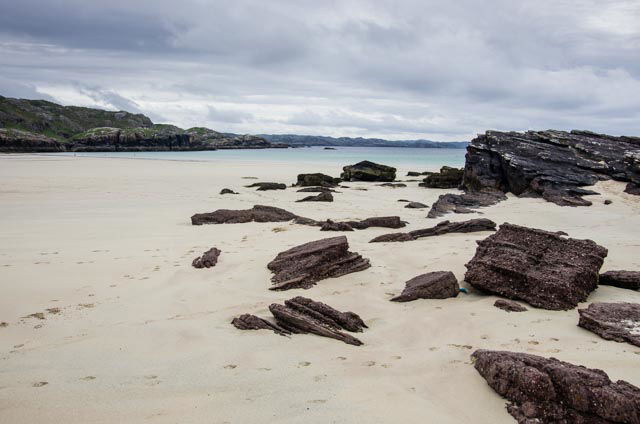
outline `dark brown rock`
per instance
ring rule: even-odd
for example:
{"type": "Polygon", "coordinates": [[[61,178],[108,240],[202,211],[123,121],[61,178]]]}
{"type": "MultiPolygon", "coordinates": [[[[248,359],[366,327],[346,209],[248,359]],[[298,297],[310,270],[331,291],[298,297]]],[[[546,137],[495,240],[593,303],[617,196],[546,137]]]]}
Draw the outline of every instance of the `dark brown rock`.
{"type": "Polygon", "coordinates": [[[502,309],[508,312],[523,312],[528,310],[527,308],[514,301],[503,299],[499,299],[495,301],[494,306],[500,309],[502,309]]]}
{"type": "Polygon", "coordinates": [[[428,175],[432,173],[428,172],[425,172],[409,171],[407,174],[407,176],[414,177],[424,175],[428,175]]]}
{"type": "Polygon", "coordinates": [[[319,225],[316,221],[296,215],[283,209],[269,206],[255,205],[252,209],[240,210],[236,210],[220,209],[213,212],[196,214],[191,217],[192,225],[215,224],[256,222],[280,222],[293,221],[299,224],[316,226],[319,225]]]}
{"type": "Polygon", "coordinates": [[[599,284],[606,285],[633,290],[640,290],[640,271],[608,271],[599,275],[599,284]]]}
{"type": "Polygon", "coordinates": [[[410,201],[406,199],[400,199],[396,201],[398,202],[402,202],[409,203],[410,201]]]}
{"type": "Polygon", "coordinates": [[[407,185],[403,183],[382,183],[384,184],[379,184],[379,186],[383,187],[398,188],[402,188],[407,187],[407,185]]]}
{"type": "Polygon", "coordinates": [[[491,206],[498,203],[506,199],[506,195],[500,191],[492,190],[475,192],[469,192],[461,194],[453,194],[449,193],[439,196],[438,200],[433,204],[427,216],[429,218],[436,218],[451,212],[464,214],[467,213],[473,213],[476,208],[491,206]]]}
{"type": "Polygon", "coordinates": [[[391,301],[402,302],[412,301],[418,299],[443,299],[452,297],[456,297],[459,293],[459,286],[457,280],[452,272],[448,271],[438,271],[436,272],[431,272],[414,277],[405,283],[405,288],[401,294],[391,299],[391,301]]]}
{"type": "Polygon", "coordinates": [[[517,300],[523,300],[536,307],[553,310],[564,310],[576,307],[579,302],[583,302],[598,285],[598,272],[607,254],[607,249],[590,240],[581,240],[563,237],[556,233],[504,223],[496,233],[479,242],[475,256],[466,266],[465,280],[474,287],[486,292],[517,300]]]}
{"type": "Polygon", "coordinates": [[[580,317],[578,325],[598,335],[607,340],[613,340],[617,342],[627,342],[636,346],[640,346],[640,304],[634,303],[592,303],[585,309],[578,309],[580,317]]]}
{"type": "Polygon", "coordinates": [[[362,319],[356,314],[352,312],[341,312],[321,302],[317,302],[301,296],[285,301],[285,305],[288,307],[313,317],[336,329],[341,329],[353,332],[362,332],[364,328],[368,328],[362,319]]]}
{"type": "Polygon", "coordinates": [[[292,333],[282,328],[254,315],[244,314],[239,317],[234,318],[231,323],[233,325],[237,328],[241,330],[254,330],[265,329],[273,331],[277,334],[282,335],[287,335],[292,333]]]}
{"type": "Polygon", "coordinates": [[[443,188],[441,189],[456,188],[462,184],[464,170],[447,166],[443,166],[440,170],[440,172],[427,173],[423,181],[419,186],[430,188],[443,188]]]}
{"type": "Polygon", "coordinates": [[[343,167],[343,172],[341,176],[343,181],[372,181],[391,182],[395,180],[396,176],[396,168],[374,163],[369,161],[363,161],[356,164],[343,167]]]}
{"type": "Polygon", "coordinates": [[[238,194],[238,193],[233,191],[233,190],[226,188],[225,188],[221,190],[220,195],[229,194],[238,194]]]}
{"type": "Polygon", "coordinates": [[[221,253],[222,252],[218,249],[214,247],[207,251],[201,256],[194,259],[191,265],[197,268],[209,268],[214,266],[217,264],[218,258],[221,253]]]}
{"type": "Polygon", "coordinates": [[[270,290],[285,290],[293,288],[310,288],[318,281],[328,278],[336,277],[370,268],[369,260],[354,252],[350,252],[346,236],[339,236],[330,238],[314,241],[297,246],[278,254],[276,258],[266,266],[275,274],[272,278],[274,285],[270,290]]]}
{"type": "Polygon", "coordinates": [[[332,187],[337,186],[341,182],[341,178],[334,178],[328,175],[320,173],[313,173],[309,174],[298,174],[297,179],[296,185],[303,187],[315,186],[332,187]]]}
{"type": "Polygon", "coordinates": [[[602,202],[606,205],[609,205],[613,203],[610,199],[607,199],[602,202]]]}
{"type": "Polygon", "coordinates": [[[613,383],[604,371],[575,365],[552,358],[546,358],[530,354],[501,351],[477,350],[472,355],[475,368],[497,393],[511,402],[506,409],[520,424],[547,423],[551,424],[576,423],[592,424],[619,423],[640,424],[640,389],[622,380],[613,383]]]}
{"type": "Polygon", "coordinates": [[[321,192],[320,194],[313,196],[309,196],[302,198],[304,199],[297,200],[297,202],[333,202],[334,199],[332,194],[329,192],[321,192]]]}
{"type": "Polygon", "coordinates": [[[297,190],[297,192],[316,192],[320,193],[327,192],[331,192],[335,193],[336,191],[328,187],[307,187],[297,190]]]}
{"type": "Polygon", "coordinates": [[[258,187],[256,191],[278,190],[282,190],[286,189],[286,185],[281,183],[265,182],[257,182],[259,183],[254,183],[250,185],[244,186],[248,188],[258,187]]]}
{"type": "Polygon", "coordinates": [[[406,226],[406,222],[402,221],[399,216],[389,216],[385,217],[372,217],[359,221],[347,221],[347,223],[355,229],[366,229],[372,227],[397,228],[401,228],[406,226]]]}
{"type": "Polygon", "coordinates": [[[320,230],[323,231],[354,231],[353,227],[347,223],[343,222],[335,222],[331,220],[327,220],[327,221],[323,223],[320,230]]]}
{"type": "Polygon", "coordinates": [[[404,207],[407,208],[416,209],[420,209],[428,207],[428,206],[422,203],[418,202],[410,202],[404,207]]]}
{"type": "Polygon", "coordinates": [[[483,218],[479,219],[475,219],[459,222],[444,221],[431,228],[415,230],[408,233],[395,233],[382,235],[375,238],[370,241],[371,243],[378,242],[399,242],[415,240],[419,238],[425,237],[442,235],[448,233],[464,233],[484,231],[495,231],[496,223],[488,219],[483,218]]]}

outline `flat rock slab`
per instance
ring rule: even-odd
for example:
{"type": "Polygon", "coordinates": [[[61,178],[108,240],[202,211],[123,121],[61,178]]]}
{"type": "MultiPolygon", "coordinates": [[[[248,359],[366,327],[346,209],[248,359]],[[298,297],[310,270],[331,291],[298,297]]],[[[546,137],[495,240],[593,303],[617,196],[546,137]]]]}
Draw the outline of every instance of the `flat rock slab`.
{"type": "Polygon", "coordinates": [[[256,330],[265,329],[270,330],[280,335],[288,335],[292,333],[262,318],[249,314],[244,314],[240,316],[233,319],[231,323],[233,325],[237,328],[243,330],[256,330]]]}
{"type": "Polygon", "coordinates": [[[264,182],[257,182],[259,183],[254,183],[250,185],[244,186],[248,188],[258,187],[256,191],[278,190],[282,190],[286,189],[286,185],[282,183],[264,182]]]}
{"type": "Polygon", "coordinates": [[[378,185],[382,187],[399,188],[403,188],[407,187],[407,185],[403,183],[389,183],[391,182],[387,183],[380,184],[378,185]]]}
{"type": "Polygon", "coordinates": [[[421,299],[443,299],[455,297],[459,294],[460,289],[457,280],[452,272],[448,271],[436,271],[416,276],[405,283],[405,288],[401,294],[391,299],[391,301],[400,302],[406,302],[421,299]]]}
{"type": "Polygon", "coordinates": [[[448,193],[439,196],[438,200],[434,202],[428,214],[427,218],[436,218],[451,212],[461,214],[474,213],[476,208],[486,207],[491,206],[507,199],[506,195],[502,192],[495,190],[488,190],[473,192],[469,192],[461,194],[456,194],[448,193]]]}
{"type": "Polygon", "coordinates": [[[585,301],[590,293],[597,287],[599,271],[607,254],[607,249],[590,240],[581,240],[563,237],[557,233],[504,223],[496,233],[479,242],[475,255],[467,265],[465,280],[474,287],[489,293],[516,300],[523,300],[536,307],[553,310],[565,310],[575,308],[579,302],[585,301]]]}
{"type": "Polygon", "coordinates": [[[589,330],[607,340],[613,340],[619,342],[627,342],[636,346],[640,346],[640,304],[632,303],[592,303],[585,309],[578,309],[580,316],[578,326],[589,330]]]}
{"type": "Polygon", "coordinates": [[[329,192],[321,192],[320,194],[313,196],[309,196],[302,198],[304,199],[297,200],[297,202],[333,202],[334,199],[332,194],[329,192]]]}
{"type": "Polygon", "coordinates": [[[599,284],[612,286],[625,289],[636,290],[640,290],[640,271],[608,271],[599,275],[599,284]]]}
{"type": "Polygon", "coordinates": [[[297,190],[297,192],[315,192],[319,193],[328,192],[336,193],[338,192],[328,187],[317,186],[313,186],[311,187],[307,187],[297,190]]]}
{"type": "Polygon", "coordinates": [[[375,163],[368,161],[363,161],[356,164],[343,167],[343,172],[340,177],[344,181],[370,181],[391,182],[395,180],[396,176],[396,168],[375,163]]]}
{"type": "Polygon", "coordinates": [[[439,188],[443,189],[452,188],[456,188],[462,184],[464,169],[453,168],[444,165],[440,170],[440,172],[435,172],[425,173],[426,177],[419,186],[430,188],[439,188]]]}
{"type": "Polygon", "coordinates": [[[225,188],[220,191],[220,195],[229,194],[240,194],[238,193],[233,191],[233,190],[226,188],[225,188]]]}
{"type": "Polygon", "coordinates": [[[214,247],[207,251],[201,256],[194,259],[191,265],[196,268],[209,268],[214,266],[217,264],[218,258],[221,253],[222,252],[218,249],[214,247]]]}
{"type": "Polygon", "coordinates": [[[192,225],[215,224],[237,223],[256,222],[281,222],[294,221],[299,224],[315,226],[319,225],[316,221],[296,215],[283,209],[269,206],[255,205],[252,209],[240,210],[236,210],[220,209],[213,212],[196,214],[191,217],[192,225]]]}
{"type": "Polygon", "coordinates": [[[321,225],[321,231],[353,231],[354,229],[363,230],[372,227],[395,228],[401,228],[406,226],[406,222],[402,221],[399,216],[388,216],[386,217],[372,217],[359,221],[355,221],[335,222],[331,220],[328,220],[321,225]]]}
{"type": "Polygon", "coordinates": [[[464,233],[484,231],[495,231],[496,227],[496,223],[488,219],[482,218],[480,219],[475,219],[459,222],[444,221],[431,228],[415,230],[407,233],[392,233],[379,236],[371,240],[370,243],[379,242],[399,242],[416,240],[423,237],[437,236],[449,233],[464,233]]]}
{"type": "Polygon", "coordinates": [[[476,369],[492,389],[511,402],[507,407],[508,412],[521,424],[545,423],[579,423],[590,424],[621,423],[636,424],[640,423],[640,389],[622,380],[613,383],[604,371],[575,365],[555,359],[522,353],[503,351],[477,350],[471,355],[476,369]]]}
{"type": "Polygon", "coordinates": [[[503,299],[499,299],[494,302],[494,307],[504,310],[508,312],[523,312],[528,310],[527,308],[514,301],[503,299]]]}
{"type": "Polygon", "coordinates": [[[405,208],[418,209],[427,208],[428,206],[422,203],[418,202],[409,202],[406,206],[405,204],[405,208]]]}
{"type": "Polygon", "coordinates": [[[328,175],[320,173],[311,173],[307,174],[298,174],[297,179],[296,185],[301,187],[318,186],[329,187],[333,187],[337,185],[341,182],[341,178],[334,178],[328,175]]]}
{"type": "Polygon", "coordinates": [[[266,266],[275,274],[271,279],[274,284],[271,290],[286,290],[294,288],[310,288],[318,281],[328,278],[337,277],[366,269],[371,266],[368,259],[363,258],[360,254],[349,251],[348,241],[344,235],[310,242],[292,248],[278,254],[276,258],[266,266]]]}

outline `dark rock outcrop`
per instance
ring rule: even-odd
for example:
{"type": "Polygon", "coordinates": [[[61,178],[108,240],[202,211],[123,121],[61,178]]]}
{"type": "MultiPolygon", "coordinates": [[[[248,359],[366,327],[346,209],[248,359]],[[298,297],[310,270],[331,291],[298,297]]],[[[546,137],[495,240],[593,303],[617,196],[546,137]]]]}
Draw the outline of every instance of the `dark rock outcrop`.
{"type": "Polygon", "coordinates": [[[311,186],[313,187],[307,187],[297,190],[297,192],[319,192],[317,193],[331,192],[335,193],[338,192],[328,187],[315,187],[311,186]]]}
{"type": "Polygon", "coordinates": [[[237,223],[256,222],[282,222],[293,221],[298,224],[315,226],[319,225],[316,221],[296,215],[283,209],[269,206],[255,205],[252,209],[240,210],[236,210],[220,209],[213,212],[196,214],[191,217],[192,225],[237,223]]]}
{"type": "Polygon", "coordinates": [[[578,309],[580,317],[578,325],[598,335],[607,340],[613,340],[617,342],[627,342],[636,346],[640,346],[640,304],[634,303],[592,303],[585,309],[578,309]]]}
{"type": "Polygon", "coordinates": [[[338,185],[342,180],[339,178],[334,178],[328,175],[320,173],[313,173],[309,174],[299,174],[297,177],[297,181],[296,186],[307,187],[311,186],[334,187],[338,185]]]}
{"type": "Polygon", "coordinates": [[[331,220],[328,220],[322,224],[321,231],[352,231],[356,229],[360,230],[372,227],[395,228],[401,228],[406,226],[406,222],[402,221],[399,216],[390,216],[386,217],[373,217],[358,221],[335,222],[331,220]]]}
{"type": "Polygon", "coordinates": [[[220,195],[229,194],[240,194],[238,193],[233,191],[233,190],[226,188],[225,188],[221,190],[220,195]]]}
{"type": "Polygon", "coordinates": [[[340,178],[345,181],[372,181],[391,182],[395,180],[396,176],[396,168],[374,163],[369,161],[363,161],[356,164],[343,167],[343,172],[340,178]]]}
{"type": "Polygon", "coordinates": [[[410,202],[404,207],[407,208],[416,209],[420,209],[428,207],[428,206],[422,203],[418,202],[410,202]]]}
{"type": "Polygon", "coordinates": [[[607,199],[602,202],[606,205],[609,205],[613,203],[610,199],[607,199]]]}
{"type": "Polygon", "coordinates": [[[448,271],[431,272],[417,276],[409,280],[405,284],[405,288],[401,294],[391,299],[391,301],[402,302],[412,301],[418,299],[443,299],[452,297],[456,297],[459,293],[459,286],[457,280],[452,272],[448,271]]]}
{"type": "Polygon", "coordinates": [[[500,309],[502,309],[508,312],[523,312],[528,310],[527,308],[514,301],[503,299],[499,299],[495,301],[494,306],[500,309]]]}
{"type": "Polygon", "coordinates": [[[58,141],[52,138],[43,135],[21,130],[0,128],[0,153],[51,152],[61,152],[65,151],[64,146],[58,141]]]}
{"type": "Polygon", "coordinates": [[[625,289],[636,290],[640,290],[640,271],[608,271],[599,275],[599,284],[612,286],[625,289]]]}
{"type": "Polygon", "coordinates": [[[244,186],[248,188],[258,187],[256,191],[278,190],[284,190],[286,189],[286,185],[281,183],[267,182],[258,182],[250,185],[244,186]]]}
{"type": "Polygon", "coordinates": [[[427,176],[419,186],[430,188],[439,188],[443,189],[456,188],[460,186],[462,182],[464,170],[447,166],[443,166],[440,170],[440,172],[436,172],[426,173],[427,176]]]}
{"type": "Polygon", "coordinates": [[[394,233],[382,235],[375,238],[370,241],[371,243],[378,242],[398,242],[415,240],[419,238],[442,235],[448,233],[464,233],[484,231],[495,231],[496,223],[485,218],[475,219],[459,222],[444,221],[431,228],[415,230],[407,233],[394,233]]]}
{"type": "Polygon", "coordinates": [[[235,318],[230,323],[240,330],[256,330],[265,329],[270,330],[280,335],[288,335],[292,333],[262,318],[249,314],[244,314],[240,316],[235,318]]]}
{"type": "Polygon", "coordinates": [[[218,258],[221,253],[222,252],[218,249],[214,247],[207,251],[201,256],[194,259],[191,265],[196,268],[209,268],[214,266],[217,264],[218,258]]]}
{"type": "Polygon", "coordinates": [[[436,218],[444,215],[450,212],[459,213],[473,213],[476,208],[485,207],[493,205],[508,198],[504,193],[494,190],[487,190],[478,192],[469,192],[461,194],[453,194],[449,193],[439,196],[438,200],[433,204],[427,216],[429,218],[436,218]]]}
{"type": "Polygon", "coordinates": [[[563,237],[557,233],[504,223],[496,233],[479,242],[475,255],[466,267],[465,281],[483,291],[516,300],[523,300],[536,307],[553,310],[566,310],[576,307],[579,302],[585,301],[590,293],[597,287],[599,270],[607,254],[607,249],[590,240],[581,240],[563,237]]]}
{"type": "Polygon", "coordinates": [[[321,192],[320,194],[313,196],[308,196],[296,201],[297,202],[333,202],[334,199],[332,194],[329,192],[321,192]]]}
{"type": "Polygon", "coordinates": [[[352,226],[345,222],[335,222],[331,220],[327,220],[327,221],[323,223],[320,230],[323,231],[354,231],[354,228],[352,226]]]}
{"type": "Polygon", "coordinates": [[[358,253],[350,252],[346,236],[339,236],[330,238],[314,241],[297,246],[278,254],[276,258],[266,266],[275,274],[271,279],[274,284],[271,290],[285,290],[295,288],[310,288],[318,281],[328,278],[337,277],[370,268],[369,260],[364,258],[358,253]]]}
{"type": "Polygon", "coordinates": [[[604,371],[578,366],[552,358],[546,358],[530,354],[501,351],[477,350],[472,355],[475,368],[485,379],[490,387],[510,402],[506,409],[520,424],[545,423],[591,423],[595,424],[616,423],[640,424],[640,389],[622,380],[613,383],[604,371]]]}
{"type": "Polygon", "coordinates": [[[399,188],[403,188],[407,187],[407,185],[403,183],[392,183],[388,182],[390,183],[383,183],[378,185],[382,187],[399,188]]]}
{"type": "Polygon", "coordinates": [[[428,175],[432,173],[430,172],[425,172],[409,171],[407,174],[407,176],[411,177],[415,177],[424,175],[428,175]]]}

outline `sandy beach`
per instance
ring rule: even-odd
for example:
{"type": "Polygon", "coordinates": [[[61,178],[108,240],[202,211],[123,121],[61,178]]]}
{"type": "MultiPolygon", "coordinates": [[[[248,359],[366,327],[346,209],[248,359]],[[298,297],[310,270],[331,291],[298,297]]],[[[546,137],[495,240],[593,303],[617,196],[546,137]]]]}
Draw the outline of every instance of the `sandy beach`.
{"type": "MultiPolygon", "coordinates": [[[[591,239],[610,250],[602,270],[640,269],[640,198],[622,192],[625,184],[609,181],[596,184],[592,207],[566,208],[538,199],[514,197],[470,215],[451,214],[441,219],[426,219],[427,209],[405,209],[399,198],[430,204],[448,190],[420,188],[417,181],[396,189],[360,182],[349,183],[350,189],[340,189],[333,203],[295,203],[306,194],[292,190],[260,192],[242,186],[258,180],[293,184],[299,172],[321,172],[336,176],[346,164],[279,163],[269,167],[249,162],[192,162],[37,155],[0,155],[0,321],[8,324],[0,329],[0,423],[8,423],[328,423],[513,423],[504,402],[470,364],[470,353],[479,348],[527,352],[605,370],[612,380],[622,379],[640,387],[640,347],[605,340],[577,326],[578,310],[555,312],[530,307],[526,313],[508,313],[492,306],[495,299],[469,287],[469,294],[446,300],[420,300],[404,304],[389,302],[412,276],[431,271],[450,270],[462,282],[466,264],[474,254],[477,242],[491,233],[449,234],[403,243],[367,243],[390,229],[374,228],[346,233],[352,250],[371,260],[371,269],[321,281],[310,290],[269,291],[271,274],[265,265],[280,252],[301,243],[337,235],[290,223],[257,223],[191,226],[189,216],[222,208],[245,209],[257,204],[276,206],[312,219],[360,219],[373,216],[398,215],[409,223],[407,231],[430,227],[443,220],[459,221],[477,217],[566,233],[575,238],[591,239]],[[229,321],[244,312],[268,317],[268,305],[300,294],[361,315],[369,328],[358,336],[365,344],[357,347],[312,335],[282,337],[267,331],[238,331],[229,321]],[[218,265],[210,269],[194,269],[191,260],[214,245],[222,251],[218,265]],[[238,191],[240,195],[218,195],[222,187],[238,191]]],[[[582,306],[598,301],[640,302],[640,293],[601,285],[582,306]]],[[[410,168],[399,168],[398,179],[404,179],[410,168]]]]}

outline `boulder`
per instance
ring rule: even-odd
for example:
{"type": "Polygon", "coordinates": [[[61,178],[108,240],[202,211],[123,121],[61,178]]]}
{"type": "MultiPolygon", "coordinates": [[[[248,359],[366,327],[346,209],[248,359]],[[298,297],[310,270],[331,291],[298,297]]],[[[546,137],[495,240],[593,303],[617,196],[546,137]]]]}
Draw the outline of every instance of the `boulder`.
{"type": "Polygon", "coordinates": [[[296,186],[307,187],[312,186],[335,187],[341,182],[341,178],[334,178],[328,175],[320,173],[314,173],[310,174],[298,174],[297,179],[296,186]]]}
{"type": "Polygon", "coordinates": [[[396,176],[396,168],[374,163],[369,161],[363,161],[356,164],[343,167],[343,172],[340,178],[344,181],[370,181],[391,182],[395,180],[396,176]]]}
{"type": "Polygon", "coordinates": [[[323,223],[320,230],[323,231],[354,231],[353,227],[347,223],[345,222],[335,222],[331,220],[327,220],[327,221],[323,223]]]}
{"type": "Polygon", "coordinates": [[[527,308],[514,301],[503,299],[499,299],[495,301],[494,306],[500,309],[502,309],[508,312],[523,312],[528,310],[527,308]]]}
{"type": "Polygon", "coordinates": [[[257,182],[259,183],[254,183],[250,185],[244,186],[248,188],[258,187],[256,191],[278,190],[282,190],[286,189],[286,185],[281,183],[265,182],[257,182]]]}
{"type": "Polygon", "coordinates": [[[428,207],[428,206],[422,203],[418,202],[410,202],[404,207],[407,208],[416,209],[420,209],[428,207]]]}
{"type": "Polygon", "coordinates": [[[456,188],[460,186],[462,182],[464,170],[447,166],[443,166],[440,170],[440,172],[435,172],[427,173],[423,181],[419,186],[430,188],[438,188],[445,189],[456,188]]]}
{"type": "Polygon", "coordinates": [[[309,196],[302,198],[304,199],[297,200],[297,202],[333,202],[334,199],[332,194],[329,192],[321,192],[320,194],[313,196],[309,196]]]}
{"type": "Polygon", "coordinates": [[[507,198],[505,194],[499,191],[493,190],[486,190],[477,192],[469,192],[461,194],[453,194],[449,193],[439,196],[438,200],[433,204],[427,216],[429,218],[437,218],[451,212],[463,214],[469,213],[473,213],[475,208],[486,207],[499,203],[507,198]]]}
{"type": "Polygon", "coordinates": [[[606,205],[609,205],[613,203],[610,199],[607,199],[602,202],[606,205]]]}
{"type": "Polygon", "coordinates": [[[358,253],[350,252],[346,236],[339,236],[330,238],[314,241],[297,246],[278,254],[267,266],[274,274],[271,280],[274,284],[271,290],[286,290],[294,288],[310,288],[318,281],[328,278],[336,277],[370,268],[369,260],[364,258],[358,253]]]}
{"type": "Polygon", "coordinates": [[[382,183],[384,184],[380,184],[378,185],[382,187],[399,188],[403,188],[407,187],[407,185],[403,183],[382,183]]]}
{"type": "Polygon", "coordinates": [[[496,223],[485,218],[475,219],[459,222],[444,221],[431,228],[415,230],[407,233],[394,233],[382,235],[375,238],[370,241],[371,243],[378,242],[398,242],[415,240],[419,238],[442,235],[448,233],[464,233],[484,231],[495,231],[496,223]]]}
{"type": "Polygon", "coordinates": [[[604,371],[575,365],[552,358],[546,358],[534,355],[504,351],[478,350],[471,355],[475,368],[494,391],[511,402],[507,406],[508,411],[520,424],[547,423],[623,423],[636,424],[640,423],[640,389],[625,381],[612,382],[604,371]]]}
{"type": "Polygon", "coordinates": [[[425,172],[409,171],[407,174],[407,176],[411,177],[415,177],[424,175],[428,175],[432,173],[430,172],[425,172]]]}
{"type": "Polygon", "coordinates": [[[251,209],[241,210],[236,210],[220,209],[213,212],[196,214],[191,217],[192,225],[215,224],[235,223],[258,222],[282,222],[293,221],[298,224],[315,226],[319,225],[316,221],[296,215],[283,209],[270,206],[256,205],[251,209]]]}
{"type": "Polygon", "coordinates": [[[399,216],[390,216],[386,217],[373,217],[358,221],[335,222],[331,220],[327,220],[321,227],[321,231],[352,231],[356,229],[360,230],[372,227],[395,228],[400,228],[405,226],[407,222],[401,221],[399,216]]]}
{"type": "Polygon", "coordinates": [[[297,190],[297,192],[316,192],[320,193],[327,192],[331,192],[336,193],[336,191],[328,187],[307,187],[297,190]]]}
{"type": "Polygon", "coordinates": [[[266,320],[250,314],[244,314],[240,316],[233,319],[231,323],[235,327],[241,330],[256,330],[265,329],[270,330],[280,335],[288,335],[292,333],[278,326],[271,323],[266,320]]]}
{"type": "Polygon", "coordinates": [[[496,233],[479,242],[475,255],[467,265],[465,280],[474,287],[483,291],[516,300],[523,300],[536,307],[553,310],[565,310],[575,308],[579,302],[585,301],[590,293],[597,287],[599,271],[607,254],[607,249],[590,240],[581,240],[563,237],[557,233],[504,223],[496,233]]]}
{"type": "Polygon", "coordinates": [[[220,195],[229,194],[238,194],[238,193],[233,191],[233,190],[226,188],[225,188],[221,190],[220,195]]]}
{"type": "Polygon", "coordinates": [[[636,346],[640,346],[640,304],[634,303],[592,303],[585,309],[578,310],[580,316],[578,326],[586,329],[598,335],[607,340],[613,340],[617,342],[627,342],[636,346]]]}
{"type": "Polygon", "coordinates": [[[633,290],[640,290],[640,271],[608,271],[599,275],[599,284],[606,285],[633,290]]]}
{"type": "Polygon", "coordinates": [[[448,271],[438,271],[436,272],[431,272],[414,277],[405,283],[405,288],[401,294],[391,299],[391,301],[402,302],[412,301],[418,299],[443,299],[457,296],[460,289],[457,280],[452,272],[448,271]]]}
{"type": "Polygon", "coordinates": [[[201,256],[194,259],[191,265],[196,268],[209,268],[214,266],[217,264],[218,258],[221,253],[222,252],[218,249],[214,247],[207,251],[201,256]]]}

